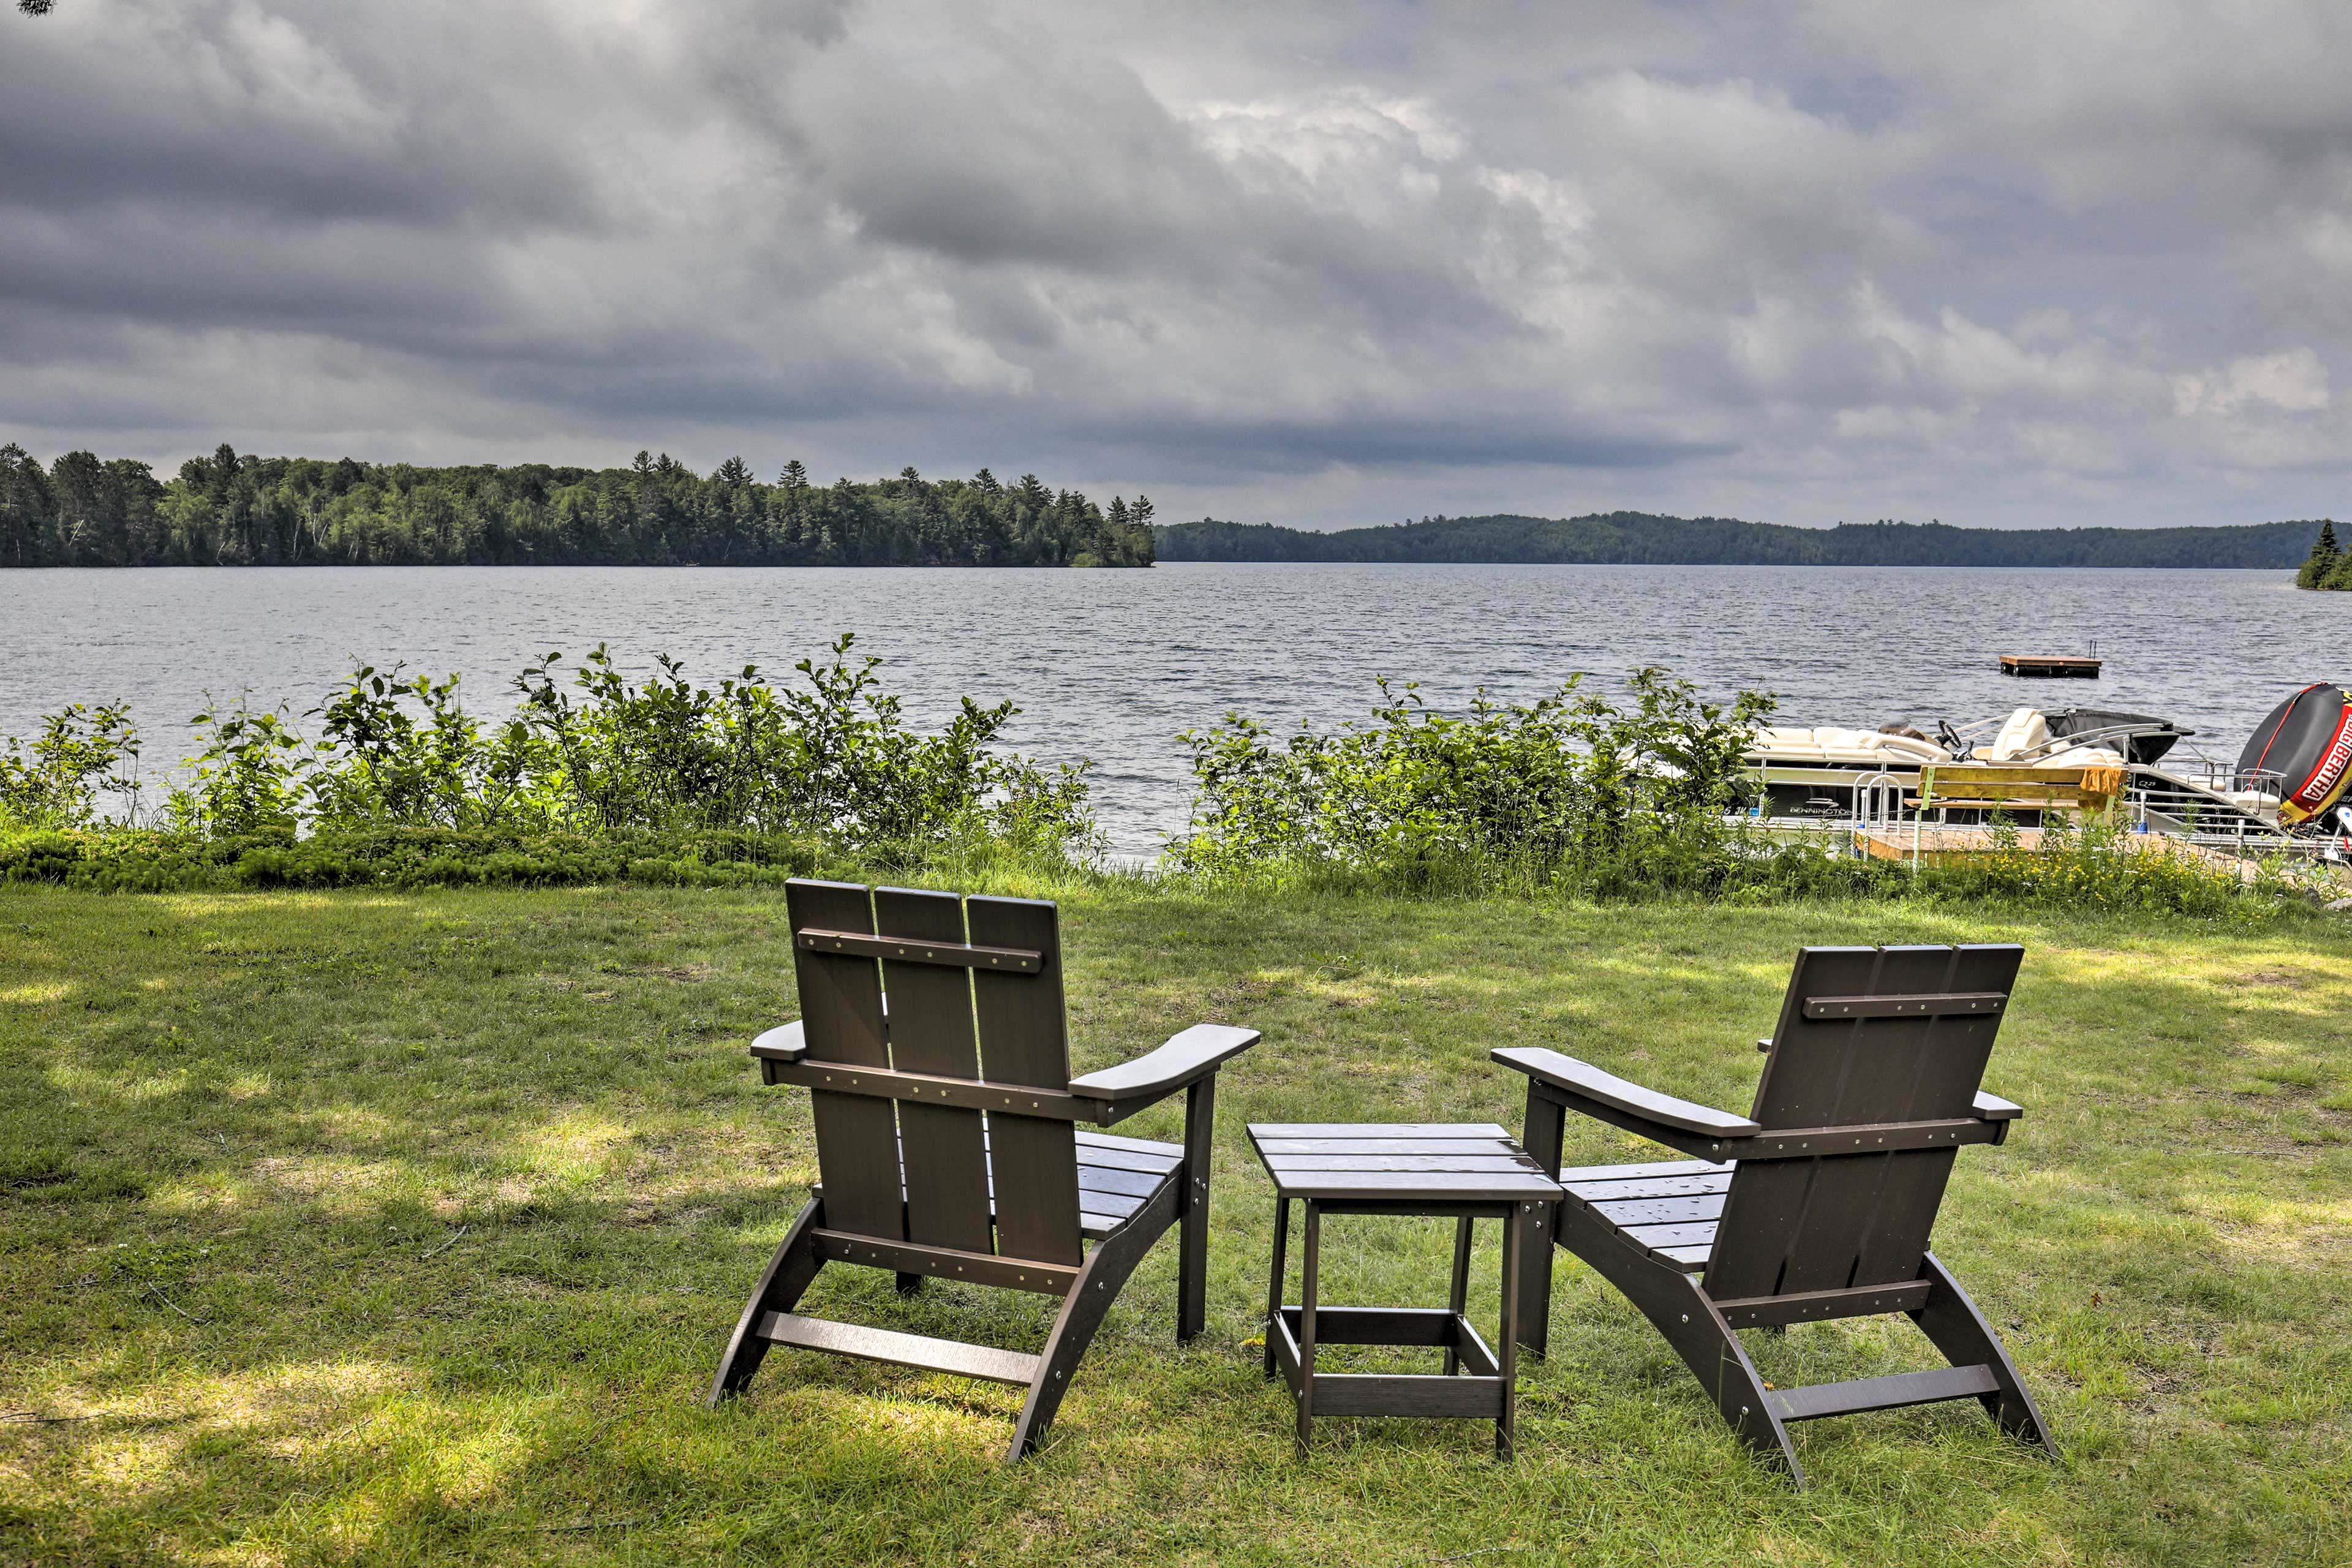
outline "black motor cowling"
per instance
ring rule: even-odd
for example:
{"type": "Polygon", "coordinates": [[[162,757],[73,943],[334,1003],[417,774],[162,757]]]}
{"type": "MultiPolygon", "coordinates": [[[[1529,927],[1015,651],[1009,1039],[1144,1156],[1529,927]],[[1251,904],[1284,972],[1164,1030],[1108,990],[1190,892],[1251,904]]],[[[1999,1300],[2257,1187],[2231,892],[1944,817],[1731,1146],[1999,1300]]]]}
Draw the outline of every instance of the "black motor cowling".
{"type": "Polygon", "coordinates": [[[2232,787],[2261,792],[2279,798],[2281,822],[2291,826],[2324,815],[2344,794],[2352,777],[2352,700],[2337,686],[2323,683],[2305,687],[2274,709],[2256,728],[2238,762],[2232,787]]]}
{"type": "Polygon", "coordinates": [[[2167,754],[2180,739],[2194,735],[2196,731],[2155,716],[2091,709],[2074,709],[2048,712],[2045,717],[2051,735],[2061,738],[2095,737],[2097,742],[2123,751],[2128,763],[2152,765],[2167,754]]]}

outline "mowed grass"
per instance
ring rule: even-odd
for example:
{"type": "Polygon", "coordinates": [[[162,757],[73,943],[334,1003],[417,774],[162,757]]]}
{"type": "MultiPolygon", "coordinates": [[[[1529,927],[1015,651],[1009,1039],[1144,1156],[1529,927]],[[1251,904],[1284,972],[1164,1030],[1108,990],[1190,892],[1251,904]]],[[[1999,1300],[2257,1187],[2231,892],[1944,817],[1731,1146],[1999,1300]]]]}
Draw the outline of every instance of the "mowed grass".
{"type": "MultiPolygon", "coordinates": [[[[1044,1454],[1002,1467],[1018,1391],[793,1352],[773,1353],[748,1397],[710,1412],[699,1401],[746,1292],[815,1174],[806,1095],[760,1087],[744,1043],[793,1009],[781,897],[652,889],[142,898],[12,892],[0,903],[0,1558],[13,1563],[936,1562],[1315,1563],[2342,1563],[2352,1525],[2352,933],[2316,916],[2258,931],[1871,910],[1198,898],[1116,889],[1066,890],[1074,1053],[1083,1071],[1209,1018],[1265,1030],[1221,1087],[1208,1332],[1174,1346],[1172,1236],[1132,1281],[1080,1373],[1044,1454]],[[1494,1120],[1517,1126],[1523,1082],[1486,1061],[1494,1046],[1552,1045],[1683,1096],[1744,1110],[1795,947],[1803,942],[2019,940],[2029,955],[1987,1084],[2029,1108],[2007,1146],[1963,1151],[1937,1245],[2008,1340],[2066,1453],[2057,1467],[1999,1438],[1974,1403],[1805,1425],[1797,1439],[1816,1485],[1800,1494],[1747,1456],[1640,1316],[1580,1265],[1560,1261],[1550,1358],[1523,1370],[1519,1460],[1498,1466],[1481,1424],[1327,1419],[1310,1459],[1294,1455],[1287,1398],[1260,1377],[1258,1341],[1272,1205],[1242,1132],[1248,1120],[1494,1120]]],[[[810,1310],[1034,1349],[1052,1304],[944,1285],[901,1301],[884,1276],[831,1268],[810,1310]]],[[[1445,1221],[1350,1219],[1328,1228],[1326,1300],[1438,1304],[1451,1237],[1445,1221]]],[[[1900,1318],[1748,1335],[1768,1379],[1809,1382],[1931,1365],[1925,1342],[1900,1318]]],[[[1578,1163],[1665,1157],[1622,1133],[1572,1126],[1578,1163]]],[[[1482,1244],[1473,1312],[1494,1321],[1492,1237],[1482,1244]]],[[[1122,1129],[1173,1136],[1173,1106],[1122,1129]]]]}

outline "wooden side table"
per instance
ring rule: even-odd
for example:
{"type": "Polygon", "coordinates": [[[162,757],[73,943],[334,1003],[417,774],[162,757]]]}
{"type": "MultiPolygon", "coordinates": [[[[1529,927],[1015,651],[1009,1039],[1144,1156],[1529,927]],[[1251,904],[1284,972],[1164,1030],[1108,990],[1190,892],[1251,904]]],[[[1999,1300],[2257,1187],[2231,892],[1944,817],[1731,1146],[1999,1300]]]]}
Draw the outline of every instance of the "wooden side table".
{"type": "Polygon", "coordinates": [[[1265,1337],[1265,1372],[1286,1380],[1297,1404],[1298,1448],[1307,1452],[1315,1415],[1380,1415],[1492,1419],[1499,1458],[1514,1453],[1519,1280],[1527,1248],[1549,1248],[1562,1190],[1501,1126],[1493,1124],[1251,1124],[1248,1135],[1276,1185],[1276,1210],[1265,1337]],[[1325,1214],[1438,1216],[1456,1219],[1454,1257],[1446,1310],[1318,1305],[1319,1223],[1325,1214]],[[1499,1355],[1480,1337],[1465,1314],[1473,1227],[1481,1217],[1500,1219],[1504,1232],[1499,1355]],[[1442,1374],[1339,1374],[1316,1372],[1318,1347],[1328,1343],[1442,1348],[1446,1352],[1442,1374]],[[1299,1305],[1282,1302],[1292,1201],[1304,1205],[1302,1287],[1299,1305]]]}

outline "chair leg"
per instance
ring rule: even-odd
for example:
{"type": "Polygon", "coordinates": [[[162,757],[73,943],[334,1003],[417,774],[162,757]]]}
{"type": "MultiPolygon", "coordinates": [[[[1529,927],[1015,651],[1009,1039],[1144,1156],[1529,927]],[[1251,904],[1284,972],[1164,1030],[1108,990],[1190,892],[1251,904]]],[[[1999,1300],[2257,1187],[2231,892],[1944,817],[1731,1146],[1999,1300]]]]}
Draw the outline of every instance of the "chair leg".
{"type": "Polygon", "coordinates": [[[1189,1087],[1186,1099],[1185,1153],[1182,1169],[1186,1184],[1181,1202],[1180,1225],[1177,1340],[1184,1343],[1198,1335],[1204,1327],[1209,1206],[1215,1076],[1212,1074],[1189,1087]]]}
{"type": "Polygon", "coordinates": [[[1039,1369],[1018,1421],[1006,1462],[1016,1462],[1037,1448],[1052,1421],[1074,1375],[1113,1300],[1158,1237],[1175,1221],[1181,1189],[1174,1179],[1163,1184],[1129,1221],[1095,1247],[1072,1286],[1039,1359],[1039,1369]]]}
{"type": "Polygon", "coordinates": [[[706,1402],[714,1407],[727,1397],[740,1391],[754,1375],[768,1349],[768,1342],[756,1332],[761,1320],[770,1312],[792,1310],[824,1265],[814,1250],[813,1233],[824,1225],[823,1198],[813,1197],[801,1212],[759,1279],[725,1352],[706,1402]]]}
{"type": "Polygon", "coordinates": [[[1954,1365],[1984,1364],[1993,1373],[2000,1391],[1981,1399],[2002,1433],[2042,1448],[2053,1460],[2060,1456],[2037,1407],[2002,1343],[1958,1283],[1930,1251],[1923,1258],[1921,1275],[1933,1284],[1926,1305],[1909,1316],[1954,1365]]]}
{"type": "Polygon", "coordinates": [[[1757,1371],[1737,1336],[1694,1279],[1675,1267],[1650,1259],[1611,1233],[1584,1235],[1584,1227],[1603,1222],[1578,1220],[1563,1205],[1559,1225],[1563,1237],[1575,1233],[1574,1254],[1612,1283],[1644,1314],[1695,1374],[1738,1437],[1763,1461],[1783,1467],[1798,1489],[1807,1484],[1803,1469],[1757,1371]]]}

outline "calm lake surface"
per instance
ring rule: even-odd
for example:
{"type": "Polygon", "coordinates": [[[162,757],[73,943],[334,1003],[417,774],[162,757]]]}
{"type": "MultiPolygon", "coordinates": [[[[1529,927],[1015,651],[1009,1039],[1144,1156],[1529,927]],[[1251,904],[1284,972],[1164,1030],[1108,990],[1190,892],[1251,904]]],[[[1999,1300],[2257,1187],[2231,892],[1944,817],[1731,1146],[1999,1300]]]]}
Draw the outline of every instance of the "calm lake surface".
{"type": "Polygon", "coordinates": [[[151,768],[192,751],[186,721],[212,695],[310,709],[357,660],[464,676],[470,706],[488,715],[509,710],[513,674],[551,649],[576,658],[602,640],[635,671],[667,651],[707,681],[755,663],[776,678],[851,630],[919,722],[938,721],[961,695],[1018,703],[1013,744],[1046,761],[1093,759],[1096,807],[1118,852],[1149,855],[1185,822],[1192,789],[1179,732],[1236,710],[1283,727],[1362,715],[1378,675],[1419,680],[1433,703],[1457,707],[1479,686],[1515,700],[1543,694],[1579,669],[1616,685],[1632,667],[1663,664],[1719,696],[1746,686],[1778,692],[1784,723],[1967,722],[2018,706],[2096,706],[2164,714],[2196,729],[2206,751],[2233,756],[2255,721],[2301,683],[2352,677],[2352,595],[2297,593],[2286,573],[2082,570],[1164,564],[1150,571],[488,568],[57,571],[0,574],[0,733],[31,735],[39,715],[69,701],[129,700],[146,734],[151,768]],[[1996,673],[2000,652],[2089,652],[2108,661],[2101,681],[2017,681],[1996,673]]]}

